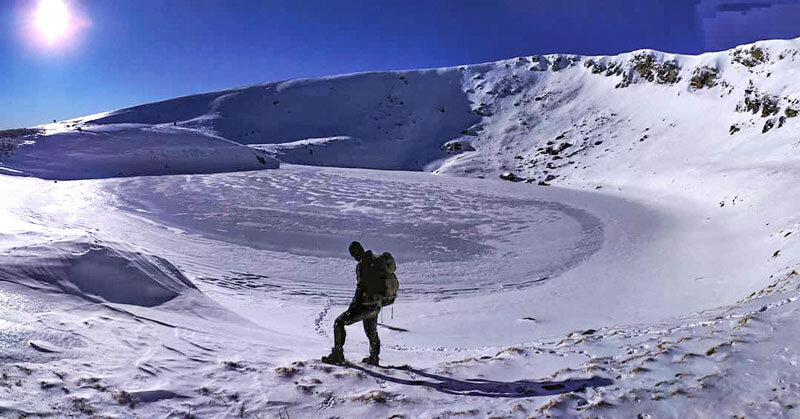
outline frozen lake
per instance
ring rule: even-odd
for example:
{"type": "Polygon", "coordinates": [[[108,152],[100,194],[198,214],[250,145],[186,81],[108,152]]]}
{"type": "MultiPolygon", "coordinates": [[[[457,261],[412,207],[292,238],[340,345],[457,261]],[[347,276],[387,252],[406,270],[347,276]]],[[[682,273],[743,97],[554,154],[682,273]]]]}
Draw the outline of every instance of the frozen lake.
{"type": "MultiPolygon", "coordinates": [[[[600,247],[603,237],[600,222],[588,213],[559,203],[479,188],[459,179],[399,174],[377,177],[370,171],[323,169],[295,166],[276,171],[206,176],[186,176],[139,178],[116,182],[109,185],[127,210],[140,212],[145,217],[209,239],[254,249],[312,258],[318,264],[353,265],[346,250],[350,240],[358,240],[377,252],[389,251],[397,258],[405,293],[458,293],[511,286],[521,287],[545,280],[585,259],[600,247]]],[[[322,278],[312,272],[291,278],[297,282],[332,283],[353,287],[353,274],[351,265],[342,277],[322,278]]]]}
{"type": "Polygon", "coordinates": [[[169,176],[56,183],[16,179],[38,185],[26,199],[40,200],[39,214],[24,214],[53,222],[102,227],[169,259],[209,280],[219,280],[219,273],[204,271],[201,264],[228,271],[225,277],[244,287],[291,289],[293,283],[308,283],[326,293],[351,292],[354,279],[352,262],[346,252],[350,240],[359,240],[376,252],[390,251],[398,261],[405,295],[436,293],[438,297],[490,289],[519,288],[542,282],[586,259],[600,248],[604,237],[601,222],[588,212],[529,193],[542,188],[413,173],[287,166],[275,171],[205,175],[169,176]],[[235,279],[230,271],[243,273],[235,279]]]}

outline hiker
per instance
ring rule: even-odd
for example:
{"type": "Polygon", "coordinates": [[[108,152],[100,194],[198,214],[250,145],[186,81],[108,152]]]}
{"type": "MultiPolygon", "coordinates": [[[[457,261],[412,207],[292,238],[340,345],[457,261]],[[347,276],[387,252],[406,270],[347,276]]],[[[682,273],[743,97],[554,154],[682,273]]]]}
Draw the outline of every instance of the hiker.
{"type": "Polygon", "coordinates": [[[348,309],[334,321],[334,345],[331,354],[322,358],[323,362],[334,364],[345,364],[343,349],[346,337],[345,326],[361,321],[370,344],[370,355],[361,362],[377,366],[379,361],[380,343],[377,330],[378,316],[382,307],[387,306],[393,303],[397,295],[398,283],[395,273],[396,265],[392,254],[386,253],[376,256],[370,251],[365,251],[362,245],[355,240],[349,247],[349,253],[358,263],[356,268],[357,282],[355,294],[348,309]]]}

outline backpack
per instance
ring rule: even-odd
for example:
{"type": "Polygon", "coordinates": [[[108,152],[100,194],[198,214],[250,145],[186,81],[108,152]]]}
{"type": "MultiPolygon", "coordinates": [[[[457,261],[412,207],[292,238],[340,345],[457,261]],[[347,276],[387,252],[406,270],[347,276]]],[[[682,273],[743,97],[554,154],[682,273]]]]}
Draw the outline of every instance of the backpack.
{"type": "Polygon", "coordinates": [[[367,252],[367,254],[363,260],[360,273],[360,277],[363,295],[363,303],[367,305],[371,305],[383,307],[393,304],[396,298],[399,287],[399,282],[395,274],[396,267],[396,263],[392,255],[387,252],[377,256],[373,256],[371,252],[367,252]]]}

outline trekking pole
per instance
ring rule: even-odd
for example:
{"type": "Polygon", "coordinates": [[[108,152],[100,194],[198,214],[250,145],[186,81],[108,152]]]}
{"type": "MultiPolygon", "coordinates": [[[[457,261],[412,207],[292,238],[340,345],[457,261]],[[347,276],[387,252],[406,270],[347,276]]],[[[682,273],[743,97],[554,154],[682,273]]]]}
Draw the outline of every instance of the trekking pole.
{"type": "Polygon", "coordinates": [[[392,304],[391,311],[391,320],[393,320],[393,307],[394,307],[392,304]]]}

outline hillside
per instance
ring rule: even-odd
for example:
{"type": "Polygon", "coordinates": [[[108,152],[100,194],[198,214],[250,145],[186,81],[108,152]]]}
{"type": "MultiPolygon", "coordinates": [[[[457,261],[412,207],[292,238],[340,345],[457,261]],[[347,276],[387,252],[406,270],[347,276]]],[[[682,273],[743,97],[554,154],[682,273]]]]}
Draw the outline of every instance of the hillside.
{"type": "Polygon", "coordinates": [[[424,170],[468,176],[495,176],[508,170],[530,182],[582,183],[603,181],[607,163],[631,168],[620,172],[636,176],[652,174],[652,164],[669,171],[678,162],[701,164],[730,153],[731,158],[754,159],[750,137],[771,146],[758,148],[770,154],[782,147],[800,109],[800,97],[792,82],[798,75],[798,41],[766,41],[722,52],[686,56],[643,50],[612,57],[585,57],[561,54],[524,57],[493,63],[431,70],[360,74],[272,83],[169,100],[42,126],[47,133],[80,128],[89,132],[123,124],[181,128],[180,133],[194,131],[267,150],[286,163],[385,169],[424,170]]]}

